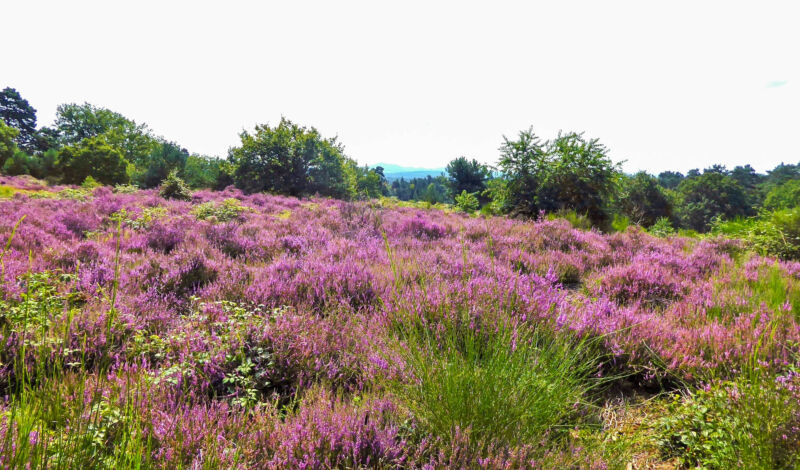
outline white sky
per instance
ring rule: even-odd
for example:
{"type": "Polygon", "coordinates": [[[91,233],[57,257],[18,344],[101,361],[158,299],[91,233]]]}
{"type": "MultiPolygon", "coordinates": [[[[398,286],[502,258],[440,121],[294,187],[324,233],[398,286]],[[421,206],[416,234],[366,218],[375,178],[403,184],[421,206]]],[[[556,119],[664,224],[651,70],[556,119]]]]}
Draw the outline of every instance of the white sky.
{"type": "Polygon", "coordinates": [[[224,156],[242,129],[261,123],[277,124],[281,114],[299,123],[316,126],[325,136],[338,135],[348,154],[364,164],[381,162],[435,168],[462,154],[494,163],[502,137],[532,125],[542,137],[553,137],[559,129],[581,131],[606,143],[615,161],[626,159],[626,171],[703,168],[717,162],[732,166],[749,163],[762,172],[781,162],[799,162],[797,143],[800,124],[800,2],[673,1],[669,2],[567,1],[538,2],[330,1],[58,1],[8,0],[0,7],[0,28],[4,42],[0,73],[0,87],[13,86],[38,110],[39,125],[51,124],[58,103],[87,101],[120,112],[196,153],[224,156]]]}

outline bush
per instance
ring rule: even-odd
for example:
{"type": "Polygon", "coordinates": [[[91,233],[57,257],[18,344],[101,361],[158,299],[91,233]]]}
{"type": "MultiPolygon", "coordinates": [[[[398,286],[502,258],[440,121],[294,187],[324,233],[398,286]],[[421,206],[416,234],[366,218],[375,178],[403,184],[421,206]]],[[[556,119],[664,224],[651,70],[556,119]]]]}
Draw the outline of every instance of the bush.
{"type": "Polygon", "coordinates": [[[662,217],[657,219],[655,223],[648,229],[648,232],[655,236],[664,237],[675,234],[675,230],[668,217],[662,217]]]}
{"type": "Polygon", "coordinates": [[[214,222],[228,222],[240,218],[243,212],[250,210],[250,208],[243,206],[239,200],[232,198],[228,198],[221,202],[216,202],[210,201],[199,205],[194,208],[192,212],[198,220],[208,220],[214,222]]]}
{"type": "Polygon", "coordinates": [[[712,233],[743,239],[751,248],[764,255],[774,256],[786,260],[800,260],[800,207],[793,209],[789,209],[763,213],[759,218],[752,218],[744,219],[740,218],[724,221],[717,219],[712,224],[712,233]]]}
{"type": "Polygon", "coordinates": [[[177,171],[174,170],[169,173],[167,177],[163,182],[159,191],[159,194],[166,199],[174,199],[187,201],[191,200],[191,193],[190,189],[181,178],[177,177],[177,171]]]}
{"type": "Polygon", "coordinates": [[[103,185],[95,180],[91,175],[88,175],[84,180],[81,185],[83,189],[91,191],[92,190],[99,187],[102,187],[103,185]]]}
{"type": "Polygon", "coordinates": [[[741,379],[735,382],[716,383],[684,400],[677,398],[669,407],[669,415],[659,421],[661,436],[659,443],[663,454],[667,457],[676,457],[681,465],[694,468],[722,469],[735,468],[760,469],[797,468],[800,458],[796,451],[800,446],[800,408],[798,404],[798,376],[791,375],[787,377],[768,377],[741,379]]]}
{"type": "Polygon", "coordinates": [[[461,194],[455,196],[455,204],[458,209],[462,211],[467,213],[471,213],[475,211],[479,208],[479,202],[476,196],[476,193],[469,193],[465,190],[462,190],[461,194]]]}

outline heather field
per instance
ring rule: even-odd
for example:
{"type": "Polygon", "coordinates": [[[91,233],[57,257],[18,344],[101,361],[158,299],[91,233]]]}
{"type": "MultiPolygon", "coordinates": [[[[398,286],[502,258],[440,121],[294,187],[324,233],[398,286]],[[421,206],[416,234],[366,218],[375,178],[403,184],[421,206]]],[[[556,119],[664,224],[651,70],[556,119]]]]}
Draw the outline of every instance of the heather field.
{"type": "Polygon", "coordinates": [[[638,468],[798,468],[800,464],[800,264],[755,255],[733,238],[655,236],[635,227],[611,234],[576,229],[564,219],[530,221],[475,216],[384,199],[360,203],[242,193],[238,190],[194,192],[191,201],[164,200],[156,190],[40,186],[30,179],[3,177],[0,206],[0,468],[638,468]]]}

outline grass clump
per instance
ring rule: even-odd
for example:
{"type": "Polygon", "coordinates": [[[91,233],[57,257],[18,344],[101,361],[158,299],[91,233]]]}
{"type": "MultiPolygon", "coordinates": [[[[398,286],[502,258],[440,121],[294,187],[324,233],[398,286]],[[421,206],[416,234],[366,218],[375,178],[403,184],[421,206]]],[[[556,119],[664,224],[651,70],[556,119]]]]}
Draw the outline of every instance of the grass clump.
{"type": "Polygon", "coordinates": [[[490,447],[511,447],[540,444],[546,441],[558,442],[570,429],[587,421],[587,394],[601,382],[592,375],[597,371],[598,361],[585,342],[564,339],[547,332],[522,326],[482,329],[470,326],[468,322],[445,321],[436,329],[412,321],[399,329],[404,343],[403,355],[412,376],[410,381],[398,385],[396,391],[401,400],[426,432],[449,442],[468,434],[472,452],[482,453],[490,447]]]}

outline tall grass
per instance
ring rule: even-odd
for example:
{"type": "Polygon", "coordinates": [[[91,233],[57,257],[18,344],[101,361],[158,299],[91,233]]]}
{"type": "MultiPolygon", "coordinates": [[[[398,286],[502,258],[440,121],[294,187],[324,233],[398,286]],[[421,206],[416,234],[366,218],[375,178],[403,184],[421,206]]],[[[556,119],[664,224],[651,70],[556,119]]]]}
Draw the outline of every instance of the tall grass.
{"type": "Polygon", "coordinates": [[[499,325],[491,328],[474,328],[469,322],[445,320],[437,327],[431,328],[414,319],[409,318],[397,327],[402,343],[403,356],[412,376],[410,380],[395,385],[395,392],[427,432],[448,441],[465,432],[469,437],[474,451],[481,452],[488,446],[506,446],[533,445],[548,440],[557,441],[567,430],[587,421],[586,406],[588,394],[602,382],[594,376],[599,360],[587,342],[562,338],[544,330],[518,326],[499,325]]]}

